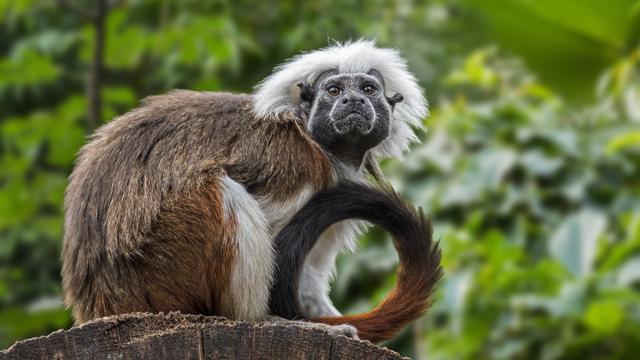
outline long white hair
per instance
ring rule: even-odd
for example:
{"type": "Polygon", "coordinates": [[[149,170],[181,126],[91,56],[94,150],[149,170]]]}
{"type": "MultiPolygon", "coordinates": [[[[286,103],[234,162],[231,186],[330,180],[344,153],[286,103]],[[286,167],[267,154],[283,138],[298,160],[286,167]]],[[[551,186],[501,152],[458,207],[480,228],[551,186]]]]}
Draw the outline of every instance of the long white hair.
{"type": "Polygon", "coordinates": [[[296,85],[301,82],[312,82],[321,73],[330,69],[337,69],[339,73],[367,73],[374,68],[384,77],[385,93],[388,97],[400,92],[405,99],[395,106],[389,137],[371,151],[375,157],[398,157],[407,149],[410,142],[417,140],[412,128],[422,128],[422,120],[428,113],[427,102],[414,76],[408,69],[406,63],[397,50],[388,48],[377,48],[373,40],[360,40],[355,42],[338,43],[322,49],[300,54],[292,58],[275,68],[274,73],[257,85],[253,94],[254,110],[258,116],[264,117],[294,110],[300,100],[300,93],[296,85]]]}

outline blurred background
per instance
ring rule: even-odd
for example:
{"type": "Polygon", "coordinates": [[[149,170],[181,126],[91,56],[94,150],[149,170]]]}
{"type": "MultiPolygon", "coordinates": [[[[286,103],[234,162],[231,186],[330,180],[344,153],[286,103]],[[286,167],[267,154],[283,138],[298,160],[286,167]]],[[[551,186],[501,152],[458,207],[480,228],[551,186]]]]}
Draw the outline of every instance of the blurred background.
{"type": "MultiPolygon", "coordinates": [[[[91,0],[0,0],[0,349],[16,341],[71,326],[70,314],[62,306],[59,272],[64,190],[77,151],[95,127],[136,106],[141,98],[176,88],[249,92],[278,63],[301,51],[326,46],[330,41],[377,37],[379,45],[400,48],[431,102],[431,115],[423,121],[428,129],[405,159],[383,160],[383,169],[396,188],[431,215],[443,250],[445,273],[432,310],[387,346],[414,358],[449,359],[636,359],[640,351],[640,0],[433,0],[317,1],[91,0]]],[[[385,233],[374,229],[363,237],[358,253],[341,256],[332,295],[341,311],[358,312],[375,306],[395,284],[396,255],[385,233]]]]}

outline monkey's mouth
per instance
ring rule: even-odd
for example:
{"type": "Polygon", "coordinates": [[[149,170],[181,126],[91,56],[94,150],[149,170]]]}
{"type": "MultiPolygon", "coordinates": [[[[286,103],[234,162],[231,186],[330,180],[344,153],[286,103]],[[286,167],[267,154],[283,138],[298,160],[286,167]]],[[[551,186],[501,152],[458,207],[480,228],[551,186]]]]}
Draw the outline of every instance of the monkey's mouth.
{"type": "Polygon", "coordinates": [[[374,128],[374,123],[367,114],[364,114],[360,111],[352,111],[337,119],[333,122],[333,126],[337,133],[342,134],[368,134],[374,128]]]}

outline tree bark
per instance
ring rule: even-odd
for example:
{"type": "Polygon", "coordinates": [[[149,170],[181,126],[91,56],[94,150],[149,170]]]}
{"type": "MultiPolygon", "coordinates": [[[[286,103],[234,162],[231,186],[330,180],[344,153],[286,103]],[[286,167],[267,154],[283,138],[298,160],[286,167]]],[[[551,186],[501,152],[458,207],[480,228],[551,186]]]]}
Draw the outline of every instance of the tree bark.
{"type": "Polygon", "coordinates": [[[228,320],[224,318],[174,313],[160,314],[136,313],[102,318],[68,330],[59,330],[47,336],[20,341],[5,351],[0,352],[0,359],[277,359],[403,359],[400,355],[390,350],[378,347],[368,342],[332,335],[325,331],[309,327],[303,323],[295,322],[278,323],[270,322],[251,323],[228,320]]]}

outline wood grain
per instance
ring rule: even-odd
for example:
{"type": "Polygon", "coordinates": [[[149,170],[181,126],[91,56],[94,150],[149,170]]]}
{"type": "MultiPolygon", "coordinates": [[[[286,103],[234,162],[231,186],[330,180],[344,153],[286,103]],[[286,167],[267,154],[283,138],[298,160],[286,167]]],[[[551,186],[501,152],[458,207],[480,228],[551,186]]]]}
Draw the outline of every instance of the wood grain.
{"type": "Polygon", "coordinates": [[[103,318],[66,330],[59,330],[47,336],[34,338],[18,342],[0,353],[0,359],[403,359],[400,355],[390,350],[378,347],[366,341],[355,340],[342,336],[334,336],[322,330],[311,328],[299,323],[278,323],[268,322],[254,323],[231,321],[224,318],[175,313],[165,314],[136,313],[103,318]]]}

